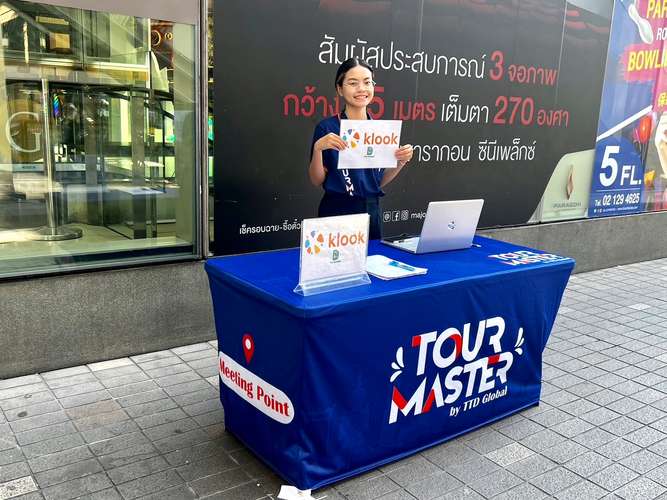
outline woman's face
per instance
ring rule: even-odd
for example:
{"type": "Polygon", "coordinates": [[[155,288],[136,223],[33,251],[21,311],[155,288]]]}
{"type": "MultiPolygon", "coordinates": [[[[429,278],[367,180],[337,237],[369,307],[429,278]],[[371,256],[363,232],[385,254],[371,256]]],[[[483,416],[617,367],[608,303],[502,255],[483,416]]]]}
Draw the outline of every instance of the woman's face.
{"type": "Polygon", "coordinates": [[[348,106],[359,107],[366,107],[372,101],[374,94],[374,85],[371,71],[362,66],[355,66],[346,72],[342,84],[338,86],[338,91],[345,101],[348,106]]]}

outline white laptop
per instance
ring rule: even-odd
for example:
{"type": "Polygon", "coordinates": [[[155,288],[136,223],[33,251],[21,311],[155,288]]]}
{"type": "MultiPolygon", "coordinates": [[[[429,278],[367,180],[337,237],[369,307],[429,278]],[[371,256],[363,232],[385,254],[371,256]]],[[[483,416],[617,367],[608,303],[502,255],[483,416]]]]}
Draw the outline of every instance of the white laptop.
{"type": "Polygon", "coordinates": [[[403,250],[418,254],[425,253],[468,248],[472,246],[472,242],[478,223],[484,201],[483,199],[475,199],[471,200],[460,200],[433,202],[429,203],[425,219],[420,236],[391,238],[383,239],[382,243],[403,250]]]}

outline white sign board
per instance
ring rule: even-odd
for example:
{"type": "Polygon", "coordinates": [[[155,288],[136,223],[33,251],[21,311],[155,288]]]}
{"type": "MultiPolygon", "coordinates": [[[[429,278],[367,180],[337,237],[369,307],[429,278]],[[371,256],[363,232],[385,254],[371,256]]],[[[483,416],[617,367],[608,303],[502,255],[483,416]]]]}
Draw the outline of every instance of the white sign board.
{"type": "Polygon", "coordinates": [[[396,168],[398,163],[394,153],[399,149],[402,124],[401,120],[355,120],[341,119],[340,136],[347,145],[347,149],[339,152],[338,169],[387,168],[396,168]]]}
{"type": "Polygon", "coordinates": [[[365,213],[351,215],[309,219],[303,220],[300,250],[300,267],[299,284],[294,292],[307,295],[371,282],[366,272],[366,260],[368,244],[369,215],[365,213]]]}

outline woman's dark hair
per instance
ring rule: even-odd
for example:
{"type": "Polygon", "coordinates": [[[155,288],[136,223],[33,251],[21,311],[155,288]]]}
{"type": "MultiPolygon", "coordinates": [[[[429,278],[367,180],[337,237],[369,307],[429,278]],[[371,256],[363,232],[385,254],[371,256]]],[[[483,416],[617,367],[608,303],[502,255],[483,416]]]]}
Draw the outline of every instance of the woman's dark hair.
{"type": "Polygon", "coordinates": [[[339,67],[336,73],[335,86],[341,86],[345,76],[348,71],[353,68],[357,66],[361,66],[369,70],[372,76],[374,72],[372,67],[364,61],[357,58],[349,58],[342,63],[339,67]]]}

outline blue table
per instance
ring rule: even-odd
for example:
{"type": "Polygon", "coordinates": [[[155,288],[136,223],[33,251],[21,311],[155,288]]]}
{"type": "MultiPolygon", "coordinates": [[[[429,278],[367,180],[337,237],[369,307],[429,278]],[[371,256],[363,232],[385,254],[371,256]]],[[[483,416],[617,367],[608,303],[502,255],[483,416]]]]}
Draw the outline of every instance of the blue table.
{"type": "Polygon", "coordinates": [[[373,278],[370,285],[306,297],[291,292],[298,281],[299,256],[296,249],[211,259],[206,265],[211,287],[220,354],[221,400],[225,410],[226,428],[287,481],[300,489],[317,488],[409,455],[539,403],[541,384],[541,360],[574,260],[476,236],[474,248],[417,256],[370,241],[369,255],[378,253],[428,270],[428,274],[388,282],[373,278]]]}

